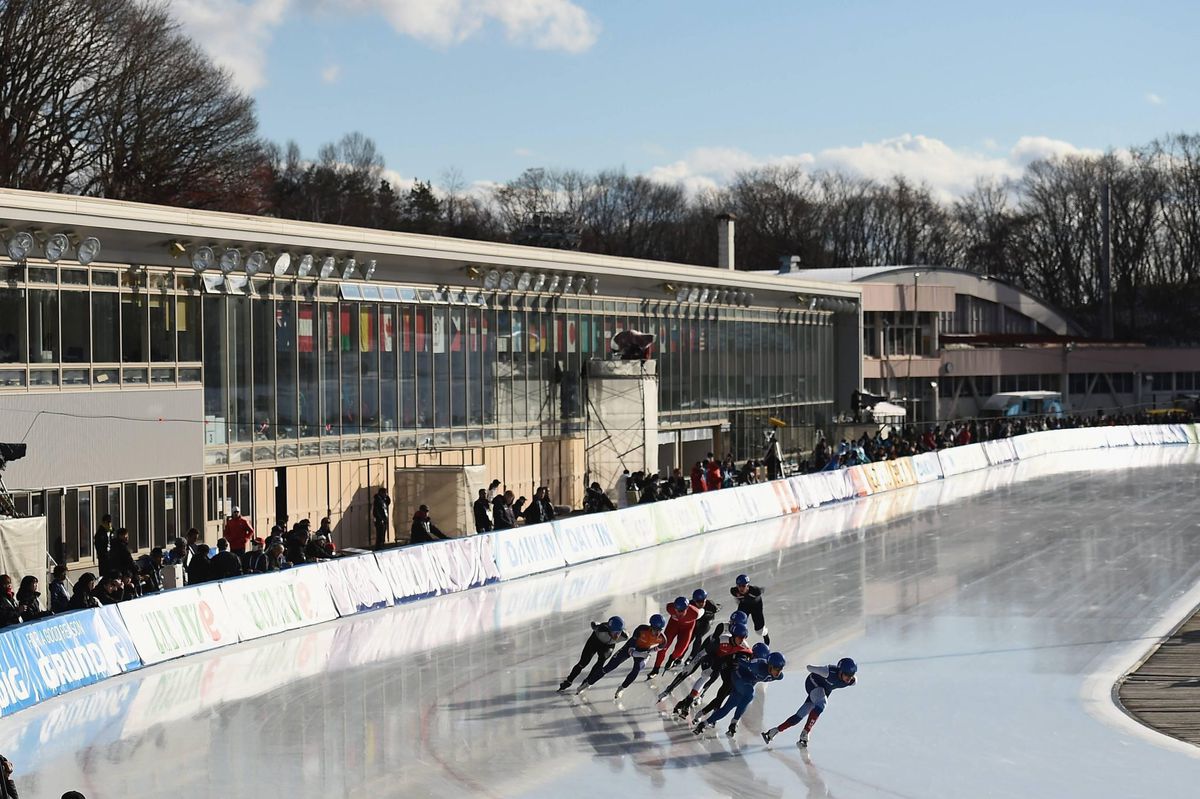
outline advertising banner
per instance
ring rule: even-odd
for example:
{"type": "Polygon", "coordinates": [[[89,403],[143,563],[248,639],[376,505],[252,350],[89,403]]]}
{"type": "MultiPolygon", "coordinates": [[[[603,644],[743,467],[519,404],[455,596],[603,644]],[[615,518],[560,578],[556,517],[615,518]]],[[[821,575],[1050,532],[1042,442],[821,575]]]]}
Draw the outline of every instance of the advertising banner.
{"type": "Polygon", "coordinates": [[[325,578],[326,571],[316,565],[305,565],[283,571],[224,581],[219,584],[238,629],[241,640],[247,641],[287,630],[300,628],[337,618],[338,614],[325,578]]]}
{"type": "Polygon", "coordinates": [[[443,591],[448,579],[441,572],[440,565],[429,555],[440,544],[431,543],[383,551],[375,553],[375,558],[391,589],[394,602],[399,603],[434,595],[443,591]]]}
{"type": "Polygon", "coordinates": [[[325,578],[335,607],[340,617],[390,606],[393,602],[392,590],[373,555],[360,555],[352,557],[344,557],[328,561],[318,566],[325,572],[325,578]]]}
{"type": "Polygon", "coordinates": [[[654,546],[657,542],[657,531],[654,513],[649,506],[634,506],[606,514],[609,518],[612,531],[617,540],[621,553],[654,546]]]}
{"type": "Polygon", "coordinates": [[[574,564],[619,554],[621,550],[607,518],[607,514],[586,514],[579,516],[569,517],[553,522],[558,538],[560,549],[568,564],[574,564]]]}
{"type": "Polygon", "coordinates": [[[568,563],[562,552],[552,524],[547,523],[500,531],[493,534],[496,562],[501,579],[507,580],[564,566],[568,563]]]}
{"type": "Polygon", "coordinates": [[[941,467],[937,452],[929,452],[916,455],[910,459],[915,472],[918,483],[932,482],[942,477],[941,467]]]}
{"type": "Polygon", "coordinates": [[[122,620],[144,664],[149,665],[185,655],[213,649],[238,642],[238,629],[221,589],[215,584],[204,584],[198,586],[168,591],[117,605],[122,620]]]}
{"type": "Polygon", "coordinates": [[[495,560],[494,537],[490,535],[471,535],[449,540],[438,547],[434,552],[444,556],[444,568],[447,579],[445,591],[458,591],[495,582],[501,578],[495,560]]]}

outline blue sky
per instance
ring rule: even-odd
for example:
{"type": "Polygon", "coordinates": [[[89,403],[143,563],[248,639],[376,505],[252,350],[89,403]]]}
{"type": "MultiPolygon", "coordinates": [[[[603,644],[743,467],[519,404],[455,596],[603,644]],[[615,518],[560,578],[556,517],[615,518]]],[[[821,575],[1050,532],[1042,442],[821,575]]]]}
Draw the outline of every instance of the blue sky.
{"type": "Polygon", "coordinates": [[[880,178],[901,171],[953,196],[981,176],[1013,176],[1032,158],[1058,153],[1126,147],[1172,131],[1199,131],[1196,35],[1200,4],[1103,2],[716,2],[657,0],[172,0],[179,19],[257,100],[263,133],[273,140],[295,139],[310,157],[320,144],[357,129],[376,139],[395,177],[438,179],[452,167],[468,182],[504,181],[532,166],[596,169],[613,166],[698,188],[722,184],[739,168],[778,162],[841,169],[880,178]]]}

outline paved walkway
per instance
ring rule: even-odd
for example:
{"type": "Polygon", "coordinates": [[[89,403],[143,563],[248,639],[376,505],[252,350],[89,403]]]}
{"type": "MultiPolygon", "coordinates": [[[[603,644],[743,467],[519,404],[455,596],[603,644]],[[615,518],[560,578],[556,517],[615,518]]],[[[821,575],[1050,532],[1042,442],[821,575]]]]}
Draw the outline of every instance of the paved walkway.
{"type": "Polygon", "coordinates": [[[1132,715],[1144,724],[1165,734],[1200,746],[1200,610],[1166,641],[1134,672],[1120,685],[1119,694],[1121,702],[1132,715]]]}

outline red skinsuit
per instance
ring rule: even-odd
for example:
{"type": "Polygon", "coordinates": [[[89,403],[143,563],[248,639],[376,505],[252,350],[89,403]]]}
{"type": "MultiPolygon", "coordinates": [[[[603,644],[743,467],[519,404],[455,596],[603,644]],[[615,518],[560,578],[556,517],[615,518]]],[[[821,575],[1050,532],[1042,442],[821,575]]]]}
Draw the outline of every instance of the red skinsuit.
{"type": "Polygon", "coordinates": [[[660,668],[665,658],[671,641],[676,640],[675,650],[671,655],[672,659],[682,658],[689,648],[696,623],[703,614],[704,609],[689,602],[684,611],[677,611],[672,603],[666,607],[669,620],[665,630],[666,644],[659,650],[655,664],[655,668],[660,668]]]}

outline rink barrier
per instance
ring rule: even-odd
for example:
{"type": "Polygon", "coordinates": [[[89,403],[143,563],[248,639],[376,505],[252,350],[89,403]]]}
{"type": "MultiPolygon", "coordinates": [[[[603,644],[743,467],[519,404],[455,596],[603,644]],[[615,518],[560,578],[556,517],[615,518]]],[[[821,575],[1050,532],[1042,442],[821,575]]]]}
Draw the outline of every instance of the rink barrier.
{"type": "MultiPolygon", "coordinates": [[[[553,522],[343,558],[263,575],[252,575],[155,594],[126,603],[64,614],[0,631],[0,717],[116,675],[166,661],[415,600],[564,568],[756,521],[796,514],[798,523],[771,541],[749,536],[704,537],[688,551],[695,572],[712,563],[742,559],[821,537],[830,527],[853,529],[872,524],[919,502],[921,487],[950,476],[980,473],[990,467],[1045,455],[1105,448],[1196,444],[1200,439],[1198,426],[1174,424],[1047,431],[898,459],[701,494],[604,513],[568,517],[553,522]],[[840,502],[837,520],[797,512],[840,502]],[[844,503],[851,498],[890,493],[895,503],[844,503]],[[917,485],[918,492],[896,493],[894,489],[917,485]]],[[[615,568],[568,571],[568,580],[548,585],[530,583],[530,592],[509,592],[502,601],[485,592],[453,634],[457,638],[490,628],[497,621],[541,617],[550,606],[569,613],[593,603],[596,597],[635,589],[644,576],[615,568]]],[[[415,652],[395,636],[422,638],[411,619],[385,635],[357,641],[350,626],[326,627],[298,640],[319,642],[300,659],[309,675],[334,665],[375,661],[378,651],[415,652]]],[[[245,680],[257,650],[247,650],[222,658],[230,677],[213,682],[230,701],[257,690],[245,680]]],[[[183,719],[190,704],[185,696],[171,700],[183,719]]],[[[161,707],[128,710],[161,720],[161,707]]],[[[170,696],[170,685],[164,683],[162,696],[170,696]]],[[[275,664],[260,664],[265,673],[275,664]]]]}

